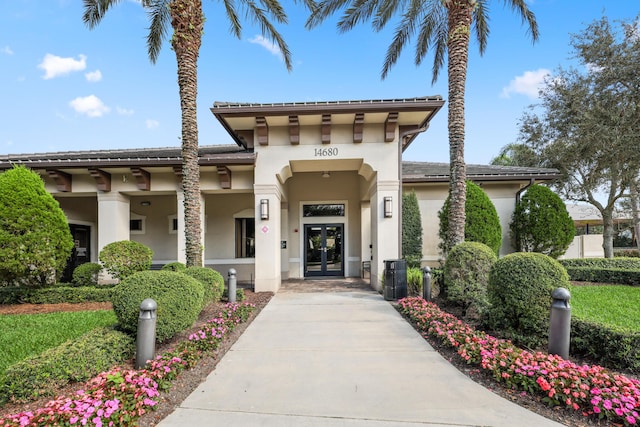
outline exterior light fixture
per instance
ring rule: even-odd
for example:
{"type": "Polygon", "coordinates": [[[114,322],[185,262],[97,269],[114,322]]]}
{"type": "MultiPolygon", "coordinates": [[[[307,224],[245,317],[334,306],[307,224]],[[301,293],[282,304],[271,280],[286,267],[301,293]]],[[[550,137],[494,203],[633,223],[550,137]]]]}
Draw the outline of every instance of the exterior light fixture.
{"type": "Polygon", "coordinates": [[[323,177],[321,178],[330,178],[330,173],[327,171],[323,171],[321,176],[323,177]]]}
{"type": "Polygon", "coordinates": [[[269,218],[269,200],[267,199],[261,199],[260,202],[260,216],[262,220],[268,220],[269,218]]]}
{"type": "Polygon", "coordinates": [[[392,197],[390,196],[386,196],[388,197],[384,197],[384,217],[387,218],[391,218],[393,215],[393,210],[392,197]]]}
{"type": "Polygon", "coordinates": [[[141,200],[140,205],[143,206],[147,207],[151,205],[151,202],[149,201],[142,201],[141,200]]]}

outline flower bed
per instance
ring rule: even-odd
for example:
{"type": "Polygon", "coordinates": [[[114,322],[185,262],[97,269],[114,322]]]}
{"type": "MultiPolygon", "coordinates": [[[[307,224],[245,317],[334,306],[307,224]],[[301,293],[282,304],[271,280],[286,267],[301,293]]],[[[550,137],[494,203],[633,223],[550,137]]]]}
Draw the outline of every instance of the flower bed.
{"type": "Polygon", "coordinates": [[[567,410],[578,411],[586,417],[596,417],[614,423],[624,423],[624,425],[637,425],[640,421],[640,381],[617,374],[599,366],[578,365],[561,357],[540,352],[532,353],[516,347],[509,341],[499,339],[470,327],[455,317],[439,309],[435,304],[427,302],[421,298],[406,298],[399,301],[400,311],[413,322],[420,331],[438,339],[445,345],[456,348],[458,354],[470,364],[478,365],[492,374],[494,378],[512,388],[543,396],[543,400],[552,406],[564,406],[567,410]]]}
{"type": "Polygon", "coordinates": [[[245,321],[256,306],[248,303],[228,303],[217,317],[213,318],[200,330],[190,335],[189,340],[182,342],[174,349],[168,351],[149,362],[146,368],[141,370],[125,370],[117,368],[104,372],[87,382],[84,389],[77,391],[74,397],[60,397],[47,403],[44,408],[0,418],[0,427],[41,427],[53,425],[68,426],[135,426],[139,417],[156,406],[157,402],[154,398],[158,396],[160,390],[169,389],[172,381],[183,370],[193,366],[205,354],[214,350],[238,324],[245,321]]]}

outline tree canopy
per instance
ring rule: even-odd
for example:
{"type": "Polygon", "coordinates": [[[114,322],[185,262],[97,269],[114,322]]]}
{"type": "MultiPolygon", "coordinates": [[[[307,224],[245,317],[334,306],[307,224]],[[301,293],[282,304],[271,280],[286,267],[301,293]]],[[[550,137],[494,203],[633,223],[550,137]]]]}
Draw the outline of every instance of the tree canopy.
{"type": "Polygon", "coordinates": [[[555,186],[564,199],[590,203],[601,212],[604,224],[604,249],[606,257],[613,257],[613,212],[616,202],[626,194],[631,184],[637,179],[640,168],[640,74],[638,68],[640,57],[639,15],[635,19],[620,21],[616,27],[605,17],[591,23],[581,33],[572,35],[570,44],[581,68],[558,69],[554,76],[546,79],[546,85],[540,92],[540,103],[524,114],[521,121],[519,142],[533,150],[542,160],[541,166],[556,167],[564,176],[555,186]]]}

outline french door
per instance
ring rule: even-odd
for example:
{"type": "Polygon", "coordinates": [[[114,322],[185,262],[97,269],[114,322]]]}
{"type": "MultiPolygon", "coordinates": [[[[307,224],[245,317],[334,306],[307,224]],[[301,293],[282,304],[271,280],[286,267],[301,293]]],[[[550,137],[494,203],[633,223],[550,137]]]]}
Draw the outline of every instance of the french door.
{"type": "Polygon", "coordinates": [[[304,235],[305,259],[304,266],[304,277],[325,276],[344,276],[343,249],[343,224],[305,224],[304,235]]]}

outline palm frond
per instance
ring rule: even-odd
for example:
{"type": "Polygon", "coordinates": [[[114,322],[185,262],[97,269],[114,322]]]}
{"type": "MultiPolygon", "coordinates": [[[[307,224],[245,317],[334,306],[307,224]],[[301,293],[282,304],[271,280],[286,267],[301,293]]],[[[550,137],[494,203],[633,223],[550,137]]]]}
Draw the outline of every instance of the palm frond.
{"type": "Polygon", "coordinates": [[[242,27],[237,13],[235,4],[234,0],[224,0],[224,5],[229,22],[230,25],[229,30],[236,38],[240,39],[241,35],[242,27]]]}
{"type": "Polygon", "coordinates": [[[479,52],[481,56],[484,54],[487,45],[487,41],[490,31],[488,23],[489,23],[489,14],[488,1],[482,0],[477,2],[477,6],[473,13],[473,24],[475,28],[476,36],[479,46],[479,52]]]}
{"type": "MultiPolygon", "coordinates": [[[[278,47],[286,66],[287,70],[292,71],[291,53],[286,43],[275,27],[271,23],[262,9],[257,6],[253,1],[247,1],[246,5],[248,9],[248,16],[252,21],[260,26],[262,35],[274,41],[274,42],[278,47]]],[[[286,15],[284,18],[286,23],[286,15]]]]}
{"type": "Polygon", "coordinates": [[[384,0],[378,5],[375,18],[372,23],[373,27],[375,31],[381,31],[386,25],[393,16],[399,11],[404,9],[406,5],[406,0],[384,0]]]}
{"type": "Polygon", "coordinates": [[[338,10],[349,4],[351,0],[324,0],[319,3],[317,3],[315,7],[312,11],[305,24],[305,28],[311,29],[325,21],[328,17],[332,15],[338,10]]]}
{"type": "Polygon", "coordinates": [[[512,10],[518,13],[521,17],[523,24],[525,21],[528,25],[527,33],[531,36],[533,42],[537,41],[539,37],[539,31],[537,21],[533,12],[529,8],[527,4],[526,0],[503,0],[506,5],[510,6],[512,10]]]}
{"type": "Polygon", "coordinates": [[[393,65],[396,63],[404,47],[415,31],[416,19],[420,16],[415,10],[420,7],[420,0],[412,1],[412,7],[404,13],[402,18],[396,27],[394,37],[387,50],[380,78],[385,79],[393,65]]]}
{"type": "Polygon", "coordinates": [[[156,63],[158,57],[163,43],[166,38],[168,31],[168,27],[171,23],[171,18],[168,6],[168,0],[148,0],[143,3],[143,7],[147,8],[147,14],[150,20],[149,32],[147,38],[148,55],[152,63],[156,63]]]}
{"type": "Polygon", "coordinates": [[[85,25],[86,25],[91,29],[98,25],[110,7],[120,2],[122,0],[83,0],[83,8],[84,10],[82,19],[85,25]]]}
{"type": "Polygon", "coordinates": [[[356,0],[352,1],[352,5],[347,9],[337,25],[338,30],[343,33],[348,31],[355,27],[357,24],[362,23],[371,18],[374,14],[378,6],[379,0],[356,0]]]}

